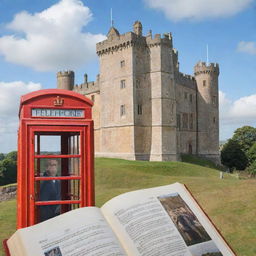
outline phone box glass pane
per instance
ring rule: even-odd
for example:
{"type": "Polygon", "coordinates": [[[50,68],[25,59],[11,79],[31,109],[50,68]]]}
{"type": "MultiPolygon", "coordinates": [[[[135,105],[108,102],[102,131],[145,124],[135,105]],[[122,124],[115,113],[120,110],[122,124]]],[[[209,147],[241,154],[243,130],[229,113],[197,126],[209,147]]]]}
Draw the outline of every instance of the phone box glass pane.
{"type": "Polygon", "coordinates": [[[80,158],[76,157],[78,158],[36,158],[34,164],[35,176],[40,177],[38,176],[44,177],[48,177],[69,176],[79,176],[80,174],[80,158]]]}
{"type": "Polygon", "coordinates": [[[42,181],[37,181],[35,184],[35,197],[36,201],[47,201],[68,200],[80,200],[80,180],[44,180],[42,181]]]}
{"type": "Polygon", "coordinates": [[[37,132],[34,139],[35,143],[35,154],[40,155],[61,154],[80,154],[80,136],[78,132],[64,132],[59,135],[55,133],[50,134],[50,133],[46,134],[38,132],[37,132]]]}

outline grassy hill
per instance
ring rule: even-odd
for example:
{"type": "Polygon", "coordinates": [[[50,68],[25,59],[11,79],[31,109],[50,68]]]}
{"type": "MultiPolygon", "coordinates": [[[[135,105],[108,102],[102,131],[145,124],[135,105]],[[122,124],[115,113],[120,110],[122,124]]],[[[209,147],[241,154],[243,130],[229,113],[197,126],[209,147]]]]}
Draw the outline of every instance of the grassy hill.
{"type": "MultiPolygon", "coordinates": [[[[243,256],[256,256],[256,246],[255,242],[256,232],[256,212],[255,208],[256,202],[256,180],[239,180],[235,176],[225,173],[224,179],[219,179],[219,171],[210,162],[193,158],[186,157],[184,162],[154,162],[130,161],[115,159],[106,159],[104,158],[96,159],[95,166],[96,190],[96,205],[100,206],[105,202],[115,196],[125,192],[143,188],[147,188],[157,186],[178,182],[186,184],[195,197],[225,238],[230,244],[237,254],[243,256]]],[[[9,236],[15,231],[15,200],[0,203],[0,240],[9,236]]]]}

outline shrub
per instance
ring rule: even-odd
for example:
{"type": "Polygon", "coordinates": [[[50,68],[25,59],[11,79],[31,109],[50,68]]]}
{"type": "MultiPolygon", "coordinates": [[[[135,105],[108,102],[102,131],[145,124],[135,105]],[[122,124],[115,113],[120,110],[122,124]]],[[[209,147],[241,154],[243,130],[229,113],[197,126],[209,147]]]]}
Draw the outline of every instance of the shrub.
{"type": "Polygon", "coordinates": [[[252,162],[256,161],[256,141],[249,150],[247,156],[248,154],[248,159],[249,163],[254,163],[252,162]]]}
{"type": "Polygon", "coordinates": [[[228,167],[231,171],[234,169],[240,170],[244,170],[246,167],[248,163],[247,157],[246,156],[238,142],[234,140],[230,139],[223,147],[221,153],[221,160],[222,164],[228,167]]]}
{"type": "Polygon", "coordinates": [[[15,183],[17,179],[17,153],[18,152],[14,151],[9,153],[0,161],[0,185],[4,185],[12,183],[15,183]]]}
{"type": "Polygon", "coordinates": [[[247,154],[249,150],[255,142],[256,140],[256,128],[249,126],[243,126],[243,127],[236,129],[232,138],[232,140],[236,141],[241,147],[241,150],[246,154],[247,154]]]}
{"type": "Polygon", "coordinates": [[[251,177],[255,177],[256,175],[256,159],[255,161],[251,163],[249,167],[246,168],[248,169],[246,169],[250,175],[251,177]]]}

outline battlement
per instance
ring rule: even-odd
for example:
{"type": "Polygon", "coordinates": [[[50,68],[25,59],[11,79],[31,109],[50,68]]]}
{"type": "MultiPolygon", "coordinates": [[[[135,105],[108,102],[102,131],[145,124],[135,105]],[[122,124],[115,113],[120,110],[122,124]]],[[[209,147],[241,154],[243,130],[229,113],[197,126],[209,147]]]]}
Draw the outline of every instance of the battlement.
{"type": "Polygon", "coordinates": [[[130,47],[133,44],[137,37],[137,35],[132,32],[127,32],[126,34],[120,35],[116,34],[109,37],[105,40],[96,44],[96,51],[98,55],[99,56],[103,54],[120,50],[130,47]]]}
{"type": "Polygon", "coordinates": [[[195,80],[194,76],[193,76],[186,74],[185,74],[181,72],[179,72],[179,76],[181,79],[193,81],[192,80],[194,81],[195,80]]]}
{"type": "Polygon", "coordinates": [[[177,73],[176,74],[175,79],[177,84],[182,85],[188,87],[192,89],[196,89],[196,81],[194,76],[189,75],[179,72],[177,73]]]}
{"type": "Polygon", "coordinates": [[[104,54],[117,51],[133,46],[151,47],[159,45],[164,45],[172,47],[172,37],[166,34],[164,34],[162,38],[160,34],[155,34],[154,38],[153,39],[151,35],[149,36],[139,36],[132,32],[128,32],[122,35],[117,35],[113,37],[111,37],[101,42],[97,43],[96,47],[96,51],[98,55],[99,56],[103,54],[104,54]]]}
{"type": "Polygon", "coordinates": [[[219,67],[218,63],[209,63],[208,65],[204,62],[198,62],[194,67],[194,74],[197,75],[201,74],[205,74],[209,73],[207,74],[213,73],[217,75],[219,75],[219,67]]]}
{"type": "Polygon", "coordinates": [[[120,35],[119,31],[115,28],[111,27],[107,35],[107,39],[103,41],[96,44],[96,51],[98,55],[98,56],[112,52],[118,51],[132,46],[151,47],[159,45],[164,45],[172,47],[172,34],[170,33],[164,33],[161,37],[161,34],[155,34],[153,38],[152,36],[152,32],[150,30],[147,36],[143,36],[142,33],[142,26],[140,22],[136,21],[134,24],[134,32],[128,32],[124,34],[120,35]]]}
{"type": "Polygon", "coordinates": [[[89,93],[99,92],[100,90],[99,83],[97,80],[96,82],[92,81],[93,82],[89,82],[78,85],[75,85],[73,90],[76,92],[80,93],[84,95],[91,94],[89,93]]]}
{"type": "Polygon", "coordinates": [[[57,72],[57,77],[68,76],[74,77],[74,71],[68,70],[66,71],[61,71],[57,72]]]}
{"type": "Polygon", "coordinates": [[[152,35],[146,37],[146,41],[148,46],[151,47],[159,45],[164,45],[172,47],[172,34],[170,33],[164,33],[161,37],[161,34],[155,34],[153,39],[152,35]]]}

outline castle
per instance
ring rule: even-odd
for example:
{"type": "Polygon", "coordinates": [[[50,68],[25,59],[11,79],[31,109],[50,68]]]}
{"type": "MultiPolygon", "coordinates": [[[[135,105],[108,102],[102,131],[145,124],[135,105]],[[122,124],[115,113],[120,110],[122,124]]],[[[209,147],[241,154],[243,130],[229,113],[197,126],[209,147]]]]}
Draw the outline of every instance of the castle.
{"type": "Polygon", "coordinates": [[[96,156],[100,156],[136,160],[165,161],[178,161],[181,154],[195,154],[219,162],[219,116],[218,83],[219,68],[218,64],[199,62],[194,66],[194,76],[184,74],[179,71],[178,52],[173,48],[171,32],[162,36],[158,34],[152,36],[151,30],[145,37],[142,33],[142,24],[137,20],[133,26],[133,31],[120,35],[116,28],[111,27],[107,35],[107,39],[96,44],[96,48],[100,63],[100,71],[95,82],[88,82],[86,73],[83,84],[74,85],[74,71],[57,72],[57,88],[72,90],[90,98],[94,103],[93,114],[95,133],[95,148],[96,156]]]}

